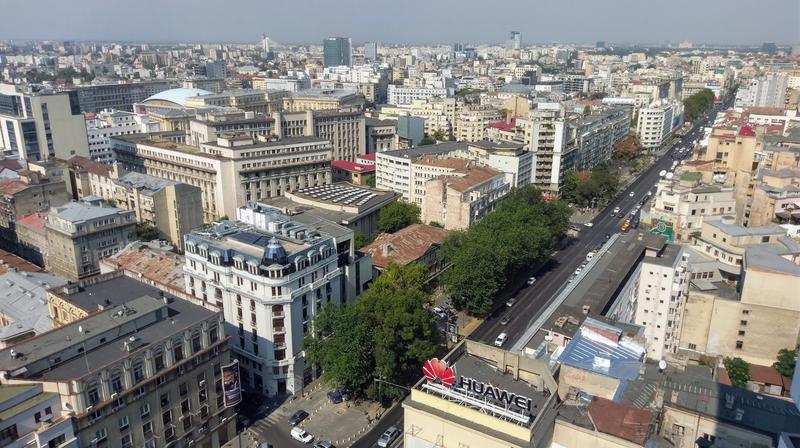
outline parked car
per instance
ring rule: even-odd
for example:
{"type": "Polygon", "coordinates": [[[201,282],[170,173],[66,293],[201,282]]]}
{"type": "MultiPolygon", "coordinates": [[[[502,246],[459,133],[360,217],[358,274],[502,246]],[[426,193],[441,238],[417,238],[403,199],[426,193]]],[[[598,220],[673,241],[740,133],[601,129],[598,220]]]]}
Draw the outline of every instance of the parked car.
{"type": "Polygon", "coordinates": [[[390,446],[392,442],[394,442],[401,434],[400,430],[395,427],[390,427],[381,435],[378,441],[378,446],[384,448],[390,446]]]}
{"type": "Polygon", "coordinates": [[[586,261],[591,261],[593,258],[595,254],[594,252],[588,252],[586,256],[586,261]]]}
{"type": "Polygon", "coordinates": [[[588,222],[584,224],[585,227],[589,227],[589,228],[593,227],[593,223],[592,222],[588,222]]]}
{"type": "Polygon", "coordinates": [[[614,216],[615,215],[619,213],[620,211],[620,207],[615,207],[613,211],[614,216]]]}
{"type": "Polygon", "coordinates": [[[635,192],[633,191],[632,190],[629,194],[629,197],[633,197],[635,196],[635,192]]]}
{"type": "Polygon", "coordinates": [[[341,403],[344,401],[342,395],[339,391],[332,391],[327,393],[327,396],[332,403],[336,404],[341,403]]]}
{"type": "Polygon", "coordinates": [[[502,325],[506,325],[512,320],[512,316],[509,314],[507,314],[501,319],[500,324],[502,325]]]}
{"type": "Polygon", "coordinates": [[[292,438],[303,443],[309,444],[313,442],[314,436],[309,433],[304,429],[299,427],[296,427],[291,430],[290,434],[292,438]]]}
{"type": "Polygon", "coordinates": [[[510,298],[506,301],[506,305],[509,307],[511,307],[515,304],[516,300],[517,299],[513,298],[514,297],[510,298]]]}
{"type": "Polygon", "coordinates": [[[321,442],[316,443],[313,448],[335,448],[333,444],[329,442],[325,441],[321,442]]]}
{"type": "Polygon", "coordinates": [[[440,307],[437,306],[432,308],[432,312],[438,317],[441,318],[445,318],[447,315],[447,311],[444,309],[440,307]]]}
{"type": "Polygon", "coordinates": [[[503,333],[499,334],[495,340],[494,345],[497,347],[502,347],[506,341],[507,339],[507,335],[504,331],[503,333]]]}
{"type": "Polygon", "coordinates": [[[288,422],[291,426],[295,426],[297,425],[309,416],[308,412],[307,412],[303,410],[299,410],[293,414],[289,419],[288,422]]]}
{"type": "Polygon", "coordinates": [[[536,282],[536,278],[534,277],[530,277],[527,282],[528,285],[532,285],[536,282]]]}

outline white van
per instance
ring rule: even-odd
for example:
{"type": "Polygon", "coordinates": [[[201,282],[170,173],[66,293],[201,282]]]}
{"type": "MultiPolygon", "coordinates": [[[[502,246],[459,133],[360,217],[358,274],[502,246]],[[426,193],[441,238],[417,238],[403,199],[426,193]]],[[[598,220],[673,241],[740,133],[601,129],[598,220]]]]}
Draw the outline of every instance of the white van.
{"type": "Polygon", "coordinates": [[[507,334],[505,333],[500,333],[502,334],[498,335],[494,343],[495,347],[502,347],[506,341],[507,339],[507,334]]]}

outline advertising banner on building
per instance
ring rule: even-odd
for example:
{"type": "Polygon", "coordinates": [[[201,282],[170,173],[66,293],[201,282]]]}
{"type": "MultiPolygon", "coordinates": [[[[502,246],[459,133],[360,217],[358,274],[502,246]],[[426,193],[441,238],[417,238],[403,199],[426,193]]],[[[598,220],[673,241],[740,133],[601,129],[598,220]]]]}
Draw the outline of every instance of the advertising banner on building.
{"type": "Polygon", "coordinates": [[[231,363],[221,367],[223,382],[224,402],[224,406],[228,407],[233,406],[241,402],[242,397],[239,366],[238,361],[235,360],[231,363]]]}

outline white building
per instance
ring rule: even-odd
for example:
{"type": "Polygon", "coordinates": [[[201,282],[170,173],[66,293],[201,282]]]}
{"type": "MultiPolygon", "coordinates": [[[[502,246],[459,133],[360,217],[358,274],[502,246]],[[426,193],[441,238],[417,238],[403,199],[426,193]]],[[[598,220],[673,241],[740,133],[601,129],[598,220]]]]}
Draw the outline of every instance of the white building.
{"type": "Polygon", "coordinates": [[[673,353],[677,350],[681,327],[681,323],[688,287],[687,261],[688,257],[681,245],[668,244],[655,256],[647,256],[643,259],[634,303],[635,309],[634,323],[644,326],[648,346],[647,351],[648,358],[656,360],[663,359],[665,353],[673,353]]]}
{"type": "Polygon", "coordinates": [[[89,146],[89,153],[92,159],[99,162],[109,163],[113,161],[113,153],[111,141],[112,136],[154,132],[159,131],[159,124],[151,120],[145,115],[122,111],[106,109],[95,115],[86,115],[86,129],[89,146]]]}
{"type": "Polygon", "coordinates": [[[675,118],[682,113],[681,107],[679,103],[666,100],[661,100],[651,103],[649,106],[640,108],[637,126],[637,131],[642,147],[647,148],[656,148],[663,144],[672,134],[673,129],[675,125],[675,118]]]}
{"type": "Polygon", "coordinates": [[[269,395],[296,393],[320,374],[305,364],[302,342],[311,321],[325,303],[341,304],[353,300],[371,278],[371,258],[357,255],[353,247],[353,231],[308,213],[287,216],[276,209],[255,204],[249,204],[237,209],[237,221],[222,221],[208,229],[195,231],[186,236],[185,286],[187,293],[199,298],[223,303],[227,334],[231,335],[231,348],[240,361],[242,381],[245,387],[269,395]]]}
{"type": "Polygon", "coordinates": [[[749,85],[740,87],[737,92],[734,104],[737,107],[784,107],[789,78],[786,73],[769,73],[761,77],[752,79],[749,85]]]}
{"type": "Polygon", "coordinates": [[[421,99],[425,100],[433,98],[452,96],[452,89],[433,87],[417,87],[399,86],[391,84],[387,89],[387,103],[391,105],[406,105],[410,104],[415,100],[421,99]]]}

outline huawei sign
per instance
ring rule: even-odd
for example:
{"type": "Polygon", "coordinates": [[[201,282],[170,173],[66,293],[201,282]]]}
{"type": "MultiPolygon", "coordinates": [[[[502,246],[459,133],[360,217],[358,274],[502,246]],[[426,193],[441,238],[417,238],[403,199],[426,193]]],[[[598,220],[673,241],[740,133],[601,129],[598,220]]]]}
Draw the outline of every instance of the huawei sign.
{"type": "Polygon", "coordinates": [[[423,372],[428,382],[434,382],[437,380],[443,385],[449,387],[453,385],[455,381],[455,378],[451,368],[447,364],[445,361],[439,360],[437,357],[426,361],[423,368],[423,372]]]}

